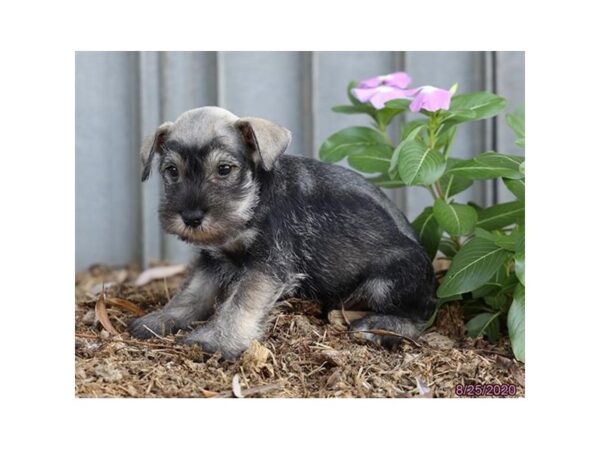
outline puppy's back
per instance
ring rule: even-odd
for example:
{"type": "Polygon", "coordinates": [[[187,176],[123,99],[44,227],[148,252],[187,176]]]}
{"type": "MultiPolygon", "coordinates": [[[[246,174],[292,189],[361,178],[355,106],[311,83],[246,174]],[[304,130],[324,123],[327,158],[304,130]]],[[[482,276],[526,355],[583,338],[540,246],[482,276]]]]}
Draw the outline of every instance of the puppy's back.
{"type": "Polygon", "coordinates": [[[341,166],[325,163],[309,158],[284,154],[280,159],[280,171],[288,181],[292,181],[297,185],[304,195],[313,195],[317,193],[325,193],[335,199],[336,193],[353,194],[370,199],[390,215],[401,234],[418,243],[417,235],[405,216],[393,202],[378,188],[365,179],[362,175],[341,166]]]}

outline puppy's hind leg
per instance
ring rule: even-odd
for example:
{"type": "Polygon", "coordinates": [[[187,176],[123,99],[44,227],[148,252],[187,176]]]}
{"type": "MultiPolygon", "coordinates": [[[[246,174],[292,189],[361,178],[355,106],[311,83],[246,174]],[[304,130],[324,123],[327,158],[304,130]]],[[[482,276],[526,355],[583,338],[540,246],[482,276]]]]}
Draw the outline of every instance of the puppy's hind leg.
{"type": "Polygon", "coordinates": [[[208,318],[213,311],[219,288],[215,281],[200,269],[195,269],[186,281],[183,288],[167,303],[163,309],[155,311],[142,317],[133,320],[129,325],[129,331],[132,336],[142,339],[147,339],[157,335],[161,336],[174,333],[191,325],[192,322],[208,318]]]}
{"type": "Polygon", "coordinates": [[[435,283],[432,271],[425,265],[421,267],[409,266],[396,262],[366,279],[353,294],[354,298],[360,297],[365,299],[372,313],[351,323],[350,328],[356,338],[370,341],[392,348],[403,340],[398,335],[410,338],[416,338],[424,331],[426,322],[433,312],[435,305],[434,295],[435,283]]]}
{"type": "Polygon", "coordinates": [[[424,328],[424,322],[415,321],[410,319],[392,315],[370,314],[362,318],[356,320],[351,323],[350,328],[355,339],[373,342],[388,347],[394,347],[402,341],[402,337],[414,339],[420,335],[424,328]],[[386,332],[392,332],[387,335],[386,332]]]}

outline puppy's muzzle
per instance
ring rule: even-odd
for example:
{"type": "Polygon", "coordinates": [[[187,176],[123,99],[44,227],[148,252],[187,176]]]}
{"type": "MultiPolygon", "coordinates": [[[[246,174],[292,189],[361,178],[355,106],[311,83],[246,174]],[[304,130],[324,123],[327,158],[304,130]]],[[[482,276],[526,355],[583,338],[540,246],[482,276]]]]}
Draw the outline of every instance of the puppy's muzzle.
{"type": "Polygon", "coordinates": [[[186,210],[181,212],[181,216],[184,223],[187,227],[195,228],[199,227],[202,223],[203,219],[205,215],[205,212],[199,209],[193,210],[186,210]]]}

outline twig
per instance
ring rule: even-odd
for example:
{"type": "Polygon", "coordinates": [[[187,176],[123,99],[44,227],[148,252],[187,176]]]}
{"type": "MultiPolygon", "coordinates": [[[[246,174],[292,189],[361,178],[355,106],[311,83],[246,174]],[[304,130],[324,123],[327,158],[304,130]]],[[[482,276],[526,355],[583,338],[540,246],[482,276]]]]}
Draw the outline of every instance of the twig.
{"type": "Polygon", "coordinates": [[[145,328],[149,331],[157,338],[161,340],[164,340],[168,342],[174,343],[174,340],[171,340],[162,336],[161,336],[148,327],[147,325],[143,324],[144,329],[145,328]]]}
{"type": "MultiPolygon", "coordinates": [[[[145,341],[134,340],[124,339],[122,338],[118,340],[112,340],[112,342],[121,342],[129,344],[135,344],[143,346],[153,347],[160,348],[169,348],[173,347],[162,344],[149,342],[145,341]]],[[[75,333],[76,337],[92,339],[104,339],[97,335],[82,333],[75,333]]],[[[173,341],[167,340],[169,343],[173,344],[173,341]]]]}
{"type": "Polygon", "coordinates": [[[342,317],[344,320],[346,324],[346,326],[350,327],[350,322],[347,317],[345,313],[344,304],[343,300],[342,302],[340,302],[341,309],[341,313],[342,317]]]}

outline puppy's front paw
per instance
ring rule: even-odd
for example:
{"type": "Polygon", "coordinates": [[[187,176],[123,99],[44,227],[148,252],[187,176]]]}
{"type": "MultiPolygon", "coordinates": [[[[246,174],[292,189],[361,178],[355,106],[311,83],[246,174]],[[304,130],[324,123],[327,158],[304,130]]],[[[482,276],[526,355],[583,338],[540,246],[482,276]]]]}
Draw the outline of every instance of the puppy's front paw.
{"type": "Polygon", "coordinates": [[[156,311],[139,318],[135,319],[129,323],[128,328],[129,333],[133,336],[140,339],[147,339],[157,336],[163,336],[174,333],[179,329],[177,319],[171,315],[168,314],[161,311],[156,311]]]}
{"type": "Polygon", "coordinates": [[[201,347],[204,352],[211,353],[215,353],[219,352],[225,360],[231,361],[236,359],[248,346],[237,344],[223,337],[217,338],[210,326],[203,326],[198,328],[186,336],[184,336],[177,338],[177,342],[184,345],[197,345],[201,347]]]}

